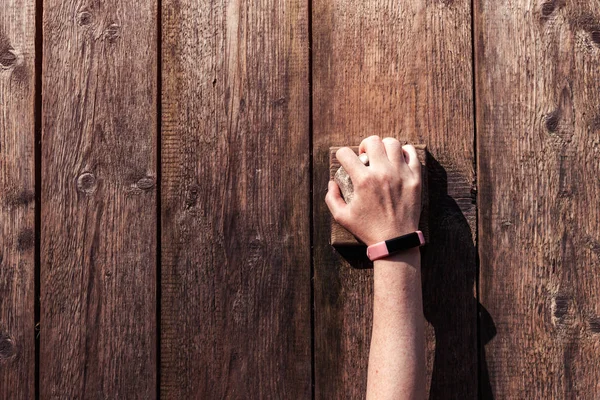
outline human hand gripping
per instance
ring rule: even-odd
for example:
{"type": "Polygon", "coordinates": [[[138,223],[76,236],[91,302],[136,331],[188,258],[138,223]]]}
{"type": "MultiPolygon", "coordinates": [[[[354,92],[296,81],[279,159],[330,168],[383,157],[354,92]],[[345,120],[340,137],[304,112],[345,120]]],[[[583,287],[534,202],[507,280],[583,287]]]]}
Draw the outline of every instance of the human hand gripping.
{"type": "Polygon", "coordinates": [[[329,181],[327,196],[325,200],[335,220],[367,245],[394,238],[417,230],[421,211],[421,167],[415,148],[411,145],[402,146],[398,140],[391,138],[381,139],[377,136],[370,136],[362,141],[359,147],[359,154],[366,153],[369,159],[369,166],[363,165],[356,154],[348,147],[339,148],[335,156],[350,176],[354,189],[353,200],[346,204],[335,181],[329,181]]]}
{"type": "MultiPolygon", "coordinates": [[[[366,400],[425,399],[425,362],[424,325],[420,273],[420,250],[416,247],[374,261],[373,308],[373,325],[369,358],[366,400]]],[[[360,143],[359,152],[368,154],[369,166],[364,166],[352,150],[346,147],[338,150],[336,157],[352,179],[354,190],[352,201],[347,205],[341,195],[339,187],[334,181],[330,181],[326,198],[326,202],[335,220],[368,246],[416,231],[418,227],[421,210],[421,168],[415,148],[409,145],[402,146],[396,139],[371,136],[360,143]]]]}

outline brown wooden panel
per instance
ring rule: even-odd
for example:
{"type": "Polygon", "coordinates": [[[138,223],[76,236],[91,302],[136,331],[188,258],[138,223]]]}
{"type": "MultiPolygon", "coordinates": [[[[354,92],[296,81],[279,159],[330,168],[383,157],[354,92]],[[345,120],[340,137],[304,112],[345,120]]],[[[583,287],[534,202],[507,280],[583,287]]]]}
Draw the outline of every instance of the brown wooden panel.
{"type": "Polygon", "coordinates": [[[479,2],[476,11],[478,163],[481,301],[495,321],[497,336],[486,346],[485,357],[489,364],[492,391],[496,398],[577,399],[600,399],[600,279],[600,180],[600,85],[600,10],[598,1],[537,1],[533,2],[484,0],[479,2]]]}
{"type": "Polygon", "coordinates": [[[35,238],[34,227],[35,197],[34,132],[35,118],[34,103],[35,81],[35,0],[3,0],[0,4],[0,399],[33,399],[35,390],[34,295],[34,258],[35,238]]]}
{"type": "Polygon", "coordinates": [[[85,397],[150,399],[156,397],[156,175],[156,144],[157,6],[155,0],[131,2],[45,0],[44,5],[43,28],[43,71],[41,249],[41,323],[40,392],[42,398],[81,398],[85,397]]]}
{"type": "Polygon", "coordinates": [[[475,398],[477,389],[476,310],[477,302],[474,294],[476,263],[474,243],[475,209],[472,198],[474,176],[471,35],[471,1],[401,1],[315,0],[313,4],[314,162],[315,363],[316,399],[361,398],[365,394],[368,353],[372,320],[372,272],[351,268],[365,266],[348,255],[346,259],[329,245],[330,216],[324,201],[329,175],[329,147],[359,143],[365,137],[372,134],[405,138],[414,143],[425,143],[432,155],[427,161],[428,176],[430,244],[423,250],[423,277],[425,314],[430,324],[428,330],[428,365],[431,398],[475,398]]]}
{"type": "Polygon", "coordinates": [[[309,175],[308,9],[306,1],[259,2],[235,0],[204,3],[188,0],[164,0],[163,5],[162,228],[161,377],[161,394],[164,399],[275,398],[309,398],[311,394],[309,175]]]}

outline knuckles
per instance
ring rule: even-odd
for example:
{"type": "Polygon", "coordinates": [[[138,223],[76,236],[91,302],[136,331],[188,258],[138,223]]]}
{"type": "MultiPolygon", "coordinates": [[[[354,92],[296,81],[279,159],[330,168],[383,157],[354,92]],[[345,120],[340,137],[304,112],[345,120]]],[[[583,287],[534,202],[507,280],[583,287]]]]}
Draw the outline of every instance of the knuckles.
{"type": "Polygon", "coordinates": [[[382,142],[386,144],[386,146],[401,147],[401,144],[397,139],[389,137],[385,137],[387,138],[382,139],[382,142]]]}
{"type": "Polygon", "coordinates": [[[376,142],[381,141],[381,138],[377,135],[371,135],[363,140],[363,142],[376,142]]]}
{"type": "Polygon", "coordinates": [[[399,176],[389,169],[385,169],[379,174],[378,175],[378,181],[381,183],[391,183],[398,182],[399,180],[399,176]]]}
{"type": "Polygon", "coordinates": [[[419,180],[415,178],[410,178],[412,179],[408,179],[403,183],[403,187],[407,189],[417,191],[419,190],[421,185],[419,180]]]}
{"type": "Polygon", "coordinates": [[[338,160],[341,159],[348,157],[349,153],[349,152],[353,154],[355,153],[348,147],[340,147],[336,152],[336,157],[338,160]]]}
{"type": "Polygon", "coordinates": [[[336,211],[332,211],[332,215],[335,220],[340,224],[344,226],[346,226],[348,219],[347,215],[341,211],[335,210],[336,211]]]}
{"type": "Polygon", "coordinates": [[[373,178],[367,174],[358,174],[352,178],[352,183],[354,187],[355,191],[357,189],[362,189],[366,188],[369,184],[369,181],[373,178]]]}
{"type": "Polygon", "coordinates": [[[421,183],[420,180],[417,176],[405,175],[400,175],[397,171],[390,169],[381,169],[374,172],[370,172],[353,177],[353,184],[355,191],[372,190],[378,190],[382,188],[392,189],[396,187],[405,190],[410,190],[419,191],[421,183]]]}

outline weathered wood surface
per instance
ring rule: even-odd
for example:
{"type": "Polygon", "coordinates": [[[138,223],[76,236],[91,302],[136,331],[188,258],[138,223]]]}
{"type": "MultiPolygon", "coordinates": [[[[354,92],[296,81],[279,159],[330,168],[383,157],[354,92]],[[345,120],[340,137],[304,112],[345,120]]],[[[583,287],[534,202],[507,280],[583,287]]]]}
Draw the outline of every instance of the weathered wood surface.
{"type": "Polygon", "coordinates": [[[471,1],[397,2],[342,0],[315,0],[313,4],[314,162],[315,368],[316,399],[360,398],[365,395],[368,352],[372,319],[372,273],[354,269],[329,244],[330,216],[324,201],[329,175],[329,147],[359,143],[365,137],[372,134],[403,137],[414,143],[426,143],[433,159],[428,160],[430,214],[430,243],[423,252],[424,313],[430,324],[428,331],[428,363],[432,398],[475,398],[477,390],[476,305],[474,283],[476,267],[474,243],[475,211],[471,193],[474,176],[471,34],[471,1]]]}
{"type": "Polygon", "coordinates": [[[598,1],[558,1],[536,2],[482,0],[476,3],[477,104],[479,193],[480,283],[481,302],[489,310],[497,328],[497,335],[485,348],[494,398],[579,399],[600,399],[600,254],[600,179],[600,10],[598,1]]]}
{"type": "Polygon", "coordinates": [[[150,399],[156,397],[156,264],[157,92],[157,5],[155,0],[133,2],[107,1],[86,3],[77,1],[45,0],[43,19],[43,68],[41,248],[41,307],[40,394],[42,398],[82,398],[86,397],[150,399]]]}
{"type": "MultiPolygon", "coordinates": [[[[428,212],[429,208],[427,190],[427,171],[426,164],[427,154],[426,145],[418,144],[414,144],[419,159],[421,163],[422,181],[422,191],[421,200],[422,208],[419,227],[427,241],[429,240],[428,231],[428,212]]],[[[352,182],[347,172],[342,168],[336,156],[336,152],[341,147],[330,147],[329,152],[329,166],[330,180],[336,180],[344,199],[348,203],[347,194],[352,199],[353,189],[352,182]]],[[[359,246],[366,249],[366,246],[333,219],[331,219],[330,231],[331,229],[330,244],[334,246],[359,246]]],[[[359,151],[359,146],[351,146],[351,148],[357,155],[359,151]]],[[[368,157],[364,153],[361,157],[368,157]]],[[[366,158],[367,162],[368,165],[368,158],[366,158]]]]}
{"type": "Polygon", "coordinates": [[[189,0],[163,0],[162,231],[161,361],[161,397],[165,399],[200,398],[311,398],[311,389],[309,158],[308,13],[307,2],[294,0],[283,3],[234,0],[200,3],[189,0]]]}
{"type": "Polygon", "coordinates": [[[26,399],[34,397],[35,387],[34,299],[35,195],[34,135],[35,120],[34,101],[35,81],[35,2],[31,0],[9,0],[0,2],[0,399],[26,399]]]}
{"type": "Polygon", "coordinates": [[[41,226],[35,227],[35,1],[7,0],[0,3],[0,398],[35,398],[35,231],[40,228],[41,317],[39,381],[40,398],[156,398],[158,388],[163,398],[310,398],[312,381],[316,399],[363,398],[365,391],[372,312],[372,277],[363,258],[330,247],[331,221],[324,199],[329,173],[329,147],[354,144],[370,134],[397,137],[428,145],[427,171],[429,243],[423,250],[424,311],[428,322],[428,369],[431,398],[579,398],[600,399],[600,280],[600,180],[600,10],[594,0],[529,2],[483,0],[474,2],[480,277],[481,307],[476,298],[473,78],[470,1],[312,1],[313,48],[308,48],[308,3],[295,0],[283,4],[233,0],[201,4],[187,0],[162,0],[162,38],[158,38],[157,0],[126,3],[44,0],[41,142],[41,226]],[[312,251],[314,265],[314,382],[311,378],[310,264],[312,251]],[[157,387],[157,289],[161,289],[161,382],[157,387]],[[313,58],[313,150],[309,132],[309,51],[313,58]],[[157,114],[158,39],[162,40],[162,115],[157,114]],[[162,182],[157,182],[157,118],[162,118],[162,182]],[[310,150],[313,154],[313,248],[309,232],[310,150]],[[156,255],[161,255],[162,287],[157,288],[156,255]],[[162,218],[162,249],[157,248],[157,218],[162,218]],[[162,184],[162,208],[157,215],[157,187],[162,184]],[[481,346],[477,363],[477,314],[481,346]]]}

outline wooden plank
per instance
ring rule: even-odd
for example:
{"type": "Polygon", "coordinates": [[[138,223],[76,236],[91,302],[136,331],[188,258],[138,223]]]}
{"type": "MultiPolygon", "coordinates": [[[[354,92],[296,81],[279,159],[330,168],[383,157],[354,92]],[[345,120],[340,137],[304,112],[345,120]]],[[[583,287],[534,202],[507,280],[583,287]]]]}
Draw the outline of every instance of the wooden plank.
{"type": "Polygon", "coordinates": [[[189,0],[164,0],[163,5],[162,228],[161,397],[167,399],[198,398],[311,398],[309,173],[308,10],[306,1],[259,2],[235,0],[200,3],[189,0]]]}
{"type": "Polygon", "coordinates": [[[156,223],[157,129],[156,125],[157,95],[157,5],[155,0],[148,0],[132,3],[113,0],[94,2],[47,0],[44,4],[43,29],[43,54],[42,177],[40,394],[42,398],[137,398],[150,399],[156,397],[156,223]]]}
{"type": "Polygon", "coordinates": [[[600,213],[599,209],[600,135],[600,12],[597,1],[566,2],[562,1],[532,2],[483,0],[477,3],[476,15],[478,152],[480,248],[480,298],[495,322],[497,335],[485,348],[491,382],[491,390],[495,398],[600,398],[600,280],[600,213]]]}
{"type": "MultiPolygon", "coordinates": [[[[421,199],[422,209],[420,219],[419,228],[423,233],[426,241],[429,241],[428,228],[428,210],[429,208],[427,190],[427,170],[426,166],[427,152],[426,145],[418,144],[414,144],[419,159],[421,163],[422,183],[422,192],[421,199]]],[[[352,234],[331,218],[330,227],[331,234],[330,237],[330,244],[333,246],[359,246],[366,251],[366,246],[361,242],[352,234]]],[[[341,166],[336,156],[336,152],[341,147],[330,147],[329,152],[329,166],[330,180],[334,180],[336,173],[341,166]]],[[[349,146],[357,155],[359,151],[359,146],[349,146]]],[[[345,192],[342,189],[342,194],[345,192]]]]}
{"type": "Polygon", "coordinates": [[[352,259],[344,258],[329,245],[330,216],[324,201],[329,175],[329,147],[358,143],[370,134],[402,137],[414,143],[426,143],[431,156],[428,160],[430,244],[423,251],[423,278],[425,315],[430,323],[428,330],[428,363],[431,398],[475,398],[477,390],[476,309],[477,303],[474,293],[476,262],[474,243],[475,211],[471,192],[474,179],[471,42],[471,1],[401,1],[315,0],[313,6],[314,160],[315,369],[316,399],[359,398],[365,395],[368,353],[372,320],[372,273],[349,267],[365,265],[352,259]]]}
{"type": "Polygon", "coordinates": [[[31,0],[9,0],[0,2],[0,398],[33,398],[35,394],[34,290],[35,206],[35,168],[34,159],[35,133],[35,111],[34,107],[35,85],[35,2],[31,0]]]}

